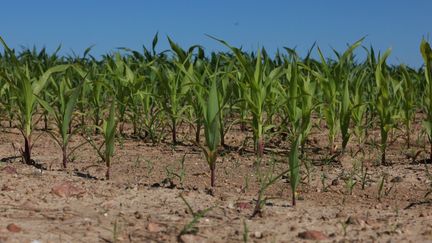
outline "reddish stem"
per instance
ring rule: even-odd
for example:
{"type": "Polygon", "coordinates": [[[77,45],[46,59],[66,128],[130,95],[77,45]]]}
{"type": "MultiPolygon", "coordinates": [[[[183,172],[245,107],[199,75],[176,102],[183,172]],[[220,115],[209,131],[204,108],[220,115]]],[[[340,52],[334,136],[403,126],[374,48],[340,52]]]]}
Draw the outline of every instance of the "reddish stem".
{"type": "Polygon", "coordinates": [[[177,135],[175,134],[177,134],[176,127],[176,123],[174,119],[172,121],[172,139],[173,145],[176,145],[177,143],[177,138],[176,140],[177,135]]]}
{"type": "Polygon", "coordinates": [[[263,157],[264,153],[264,149],[265,145],[264,144],[263,139],[262,137],[258,139],[257,144],[257,150],[256,152],[258,157],[261,157],[259,158],[263,157]]]}
{"type": "Polygon", "coordinates": [[[215,161],[210,165],[211,175],[211,187],[215,187],[215,171],[216,165],[215,161]]]}
{"type": "Polygon", "coordinates": [[[63,164],[63,168],[66,169],[67,167],[68,160],[67,157],[67,152],[65,147],[63,147],[62,150],[62,158],[63,158],[62,160],[63,164]]]}
{"type": "Polygon", "coordinates": [[[110,158],[107,158],[106,163],[107,168],[105,178],[106,176],[106,180],[109,180],[110,178],[110,158]]]}
{"type": "Polygon", "coordinates": [[[296,206],[296,198],[295,191],[293,191],[292,194],[292,205],[295,206],[296,206]]]}
{"type": "Polygon", "coordinates": [[[29,136],[24,138],[25,142],[23,155],[24,159],[24,162],[29,165],[32,165],[31,154],[31,137],[29,136]]]}

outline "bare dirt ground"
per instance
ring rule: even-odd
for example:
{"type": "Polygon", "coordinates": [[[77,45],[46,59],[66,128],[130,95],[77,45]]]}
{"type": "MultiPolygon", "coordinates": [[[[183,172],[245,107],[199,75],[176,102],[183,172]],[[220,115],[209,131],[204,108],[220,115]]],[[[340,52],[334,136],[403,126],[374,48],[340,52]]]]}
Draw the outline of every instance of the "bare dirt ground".
{"type": "MultiPolygon", "coordinates": [[[[266,154],[261,163],[257,164],[250,139],[243,150],[244,133],[234,129],[226,138],[230,149],[223,150],[217,164],[216,189],[209,193],[209,170],[201,151],[189,142],[187,136],[192,133],[186,127],[180,132],[180,139],[183,143],[174,147],[167,141],[155,146],[142,141],[126,138],[117,143],[113,164],[111,181],[104,180],[105,165],[99,162],[96,152],[90,146],[86,145],[77,150],[66,172],[61,169],[60,149],[45,132],[36,131],[33,137],[41,136],[35,143],[33,150],[35,161],[39,164],[39,168],[22,164],[18,149],[21,145],[22,139],[18,129],[2,128],[0,140],[0,242],[244,242],[305,242],[310,238],[327,242],[432,242],[432,195],[424,196],[432,188],[427,168],[432,172],[431,164],[426,153],[421,153],[414,159],[415,152],[424,150],[425,139],[416,140],[413,133],[413,148],[406,149],[405,140],[396,132],[389,147],[388,158],[391,164],[387,166],[376,165],[380,158],[379,149],[371,143],[366,144],[364,153],[358,153],[355,137],[345,155],[334,157],[328,154],[326,131],[314,127],[302,167],[302,181],[299,187],[297,207],[292,206],[288,178],[281,179],[267,190],[268,199],[261,216],[251,218],[259,186],[259,175],[269,171],[274,163],[275,173],[288,169],[287,154],[289,146],[288,142],[270,141],[266,154]],[[181,197],[189,203],[195,214],[204,213],[196,224],[190,224],[194,217],[181,197]],[[180,233],[188,224],[194,226],[180,237],[180,233]],[[180,166],[184,155],[184,171],[180,166]]],[[[379,141],[379,133],[370,134],[370,141],[379,141]]],[[[72,142],[73,146],[84,140],[77,135],[72,142]]]]}

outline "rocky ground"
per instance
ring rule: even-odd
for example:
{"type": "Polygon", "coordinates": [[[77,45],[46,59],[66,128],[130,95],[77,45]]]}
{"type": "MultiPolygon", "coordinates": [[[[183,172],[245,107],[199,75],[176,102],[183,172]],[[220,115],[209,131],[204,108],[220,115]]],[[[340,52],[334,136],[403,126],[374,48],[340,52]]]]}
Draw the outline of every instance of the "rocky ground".
{"type": "MultiPolygon", "coordinates": [[[[251,218],[256,202],[260,179],[272,172],[276,174],[288,168],[287,159],[288,143],[270,140],[264,159],[259,164],[251,150],[251,141],[242,146],[245,135],[235,130],[226,137],[230,147],[223,150],[217,164],[217,188],[209,189],[209,170],[202,153],[186,137],[188,130],[184,127],[182,144],[172,147],[168,141],[157,145],[130,138],[121,139],[117,144],[113,164],[111,181],[104,180],[105,168],[91,147],[86,144],[75,152],[69,167],[66,171],[61,169],[60,149],[45,132],[36,131],[34,149],[34,158],[38,166],[30,166],[22,164],[18,149],[22,141],[19,130],[4,127],[0,139],[0,242],[237,242],[305,242],[311,239],[326,242],[432,242],[432,195],[424,196],[432,189],[431,182],[432,165],[424,152],[424,143],[418,142],[410,149],[405,149],[404,140],[395,136],[389,148],[388,158],[391,164],[387,166],[379,165],[379,151],[373,143],[365,145],[362,153],[357,146],[353,146],[343,155],[328,155],[325,132],[315,129],[308,144],[302,166],[302,179],[299,189],[297,206],[292,206],[289,179],[285,177],[269,187],[265,194],[267,198],[261,214],[251,218]]],[[[72,145],[80,144],[83,140],[78,136],[72,141],[72,145]]]]}

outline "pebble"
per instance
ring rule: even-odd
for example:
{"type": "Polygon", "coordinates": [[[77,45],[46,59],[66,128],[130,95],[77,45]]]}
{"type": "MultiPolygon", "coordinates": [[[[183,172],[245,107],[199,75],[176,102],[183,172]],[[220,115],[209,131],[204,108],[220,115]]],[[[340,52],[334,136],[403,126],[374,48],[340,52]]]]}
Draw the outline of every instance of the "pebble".
{"type": "Polygon", "coordinates": [[[181,242],[186,243],[203,243],[208,241],[206,239],[202,237],[197,235],[187,234],[180,236],[180,238],[181,242]]]}
{"type": "Polygon", "coordinates": [[[148,222],[147,229],[148,231],[153,233],[164,232],[166,231],[166,227],[163,225],[157,223],[151,222],[149,224],[148,222]]]}
{"type": "Polygon", "coordinates": [[[336,186],[340,184],[338,179],[337,178],[333,180],[332,179],[331,185],[336,186]]]}
{"type": "Polygon", "coordinates": [[[335,218],[343,218],[347,217],[347,214],[341,211],[337,213],[336,212],[335,218]]]}
{"type": "Polygon", "coordinates": [[[142,214],[140,212],[136,211],[135,210],[134,215],[136,219],[141,219],[142,218],[142,214]]]}
{"type": "Polygon", "coordinates": [[[56,195],[60,197],[70,197],[77,196],[81,195],[85,193],[85,190],[77,187],[70,182],[63,182],[53,186],[51,192],[56,195]]]}
{"type": "Polygon", "coordinates": [[[323,233],[319,231],[313,230],[307,230],[309,231],[305,231],[298,234],[298,237],[303,239],[316,240],[325,240],[329,238],[323,233]]]}
{"type": "Polygon", "coordinates": [[[8,165],[8,166],[3,167],[1,170],[3,173],[10,174],[17,174],[17,172],[16,168],[13,167],[8,165]]]}
{"type": "Polygon", "coordinates": [[[246,209],[250,209],[252,207],[250,203],[248,202],[237,202],[235,205],[237,209],[242,210],[246,209]]]}
{"type": "Polygon", "coordinates": [[[397,183],[399,183],[403,181],[403,178],[401,176],[397,176],[393,178],[392,178],[390,182],[397,183]]]}
{"type": "Polygon", "coordinates": [[[21,232],[21,227],[20,227],[17,225],[13,223],[10,224],[6,226],[8,227],[6,227],[8,231],[15,233],[17,233],[21,232]]]}
{"type": "Polygon", "coordinates": [[[262,232],[261,232],[258,231],[254,232],[254,236],[253,234],[254,238],[259,239],[263,238],[263,236],[262,232]]]}

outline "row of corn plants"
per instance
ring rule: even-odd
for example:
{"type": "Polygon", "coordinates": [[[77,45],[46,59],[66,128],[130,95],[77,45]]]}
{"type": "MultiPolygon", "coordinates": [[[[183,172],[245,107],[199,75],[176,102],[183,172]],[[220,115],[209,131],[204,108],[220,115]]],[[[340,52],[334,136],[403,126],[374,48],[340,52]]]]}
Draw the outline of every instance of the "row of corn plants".
{"type": "Polygon", "coordinates": [[[287,158],[294,205],[296,189],[299,183],[302,160],[307,152],[307,144],[313,125],[320,129],[325,128],[328,138],[328,154],[345,153],[350,143],[357,143],[362,146],[373,138],[369,135],[376,127],[380,134],[379,145],[382,165],[389,164],[386,154],[389,136],[397,128],[402,127],[405,131],[406,147],[412,146],[410,135],[416,114],[424,112],[423,123],[431,145],[430,155],[432,160],[432,52],[428,43],[423,39],[420,48],[425,64],[422,68],[414,69],[404,65],[388,65],[386,61],[390,55],[390,50],[376,54],[373,48],[363,48],[367,57],[362,61],[355,57],[361,49],[363,38],[348,47],[344,52],[333,51],[336,58],[326,58],[320,48],[313,46],[305,58],[301,58],[294,49],[287,48],[271,57],[263,47],[254,52],[246,52],[219,39],[211,37],[228,51],[206,53],[203,47],[196,45],[184,49],[168,37],[170,49],[157,52],[158,35],[154,36],[151,49],[144,48],[140,51],[123,48],[98,58],[92,57],[90,47],[80,56],[58,56],[59,49],[49,55],[46,50],[26,49],[20,52],[9,48],[5,41],[0,38],[4,50],[0,57],[0,99],[2,119],[19,129],[23,136],[22,157],[25,163],[32,164],[33,131],[37,123],[43,121],[45,129],[61,148],[62,164],[66,169],[71,154],[82,146],[68,147],[72,136],[83,136],[95,149],[107,166],[106,178],[110,178],[110,166],[117,137],[141,139],[155,143],[170,140],[173,145],[190,141],[202,149],[211,172],[211,187],[216,184],[216,166],[218,156],[221,150],[230,146],[226,140],[226,135],[236,128],[253,140],[253,149],[259,160],[268,152],[267,146],[273,138],[287,139],[290,144],[287,158]],[[180,137],[185,128],[193,129],[193,138],[180,137]],[[96,143],[92,136],[103,136],[103,143],[96,143]],[[310,57],[316,52],[318,59],[310,57]]]}

